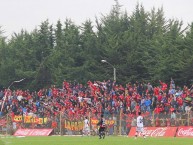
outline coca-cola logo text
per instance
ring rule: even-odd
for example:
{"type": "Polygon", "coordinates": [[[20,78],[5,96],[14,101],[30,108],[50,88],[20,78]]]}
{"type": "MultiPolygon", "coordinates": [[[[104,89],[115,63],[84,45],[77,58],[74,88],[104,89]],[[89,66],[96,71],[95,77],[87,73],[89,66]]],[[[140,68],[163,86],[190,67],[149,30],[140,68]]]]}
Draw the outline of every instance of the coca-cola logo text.
{"type": "MultiPolygon", "coordinates": [[[[144,132],[143,132],[146,136],[159,137],[161,137],[165,135],[167,128],[161,128],[151,129],[153,130],[145,128],[144,127],[144,132]]],[[[139,133],[140,137],[142,134],[142,133],[139,133]]]]}
{"type": "Polygon", "coordinates": [[[192,136],[193,138],[193,128],[180,128],[177,133],[177,136],[192,136]]]}

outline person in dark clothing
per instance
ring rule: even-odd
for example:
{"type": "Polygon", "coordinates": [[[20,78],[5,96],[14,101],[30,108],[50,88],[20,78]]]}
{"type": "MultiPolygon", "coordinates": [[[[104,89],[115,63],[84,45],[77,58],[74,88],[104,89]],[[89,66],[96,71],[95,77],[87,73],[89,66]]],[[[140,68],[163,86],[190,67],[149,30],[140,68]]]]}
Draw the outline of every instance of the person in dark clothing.
{"type": "Polygon", "coordinates": [[[105,120],[103,115],[101,115],[101,118],[97,125],[99,126],[99,139],[103,138],[104,140],[105,136],[105,132],[106,126],[105,120]]]}

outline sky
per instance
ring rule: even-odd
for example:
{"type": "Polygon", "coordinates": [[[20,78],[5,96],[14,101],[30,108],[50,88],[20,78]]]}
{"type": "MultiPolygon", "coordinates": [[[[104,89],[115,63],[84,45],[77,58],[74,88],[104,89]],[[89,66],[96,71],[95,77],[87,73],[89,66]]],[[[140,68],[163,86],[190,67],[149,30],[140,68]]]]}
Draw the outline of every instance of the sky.
{"type": "MultiPolygon", "coordinates": [[[[113,0],[0,0],[0,25],[1,29],[0,30],[4,30],[4,35],[10,37],[14,32],[19,33],[23,29],[29,32],[40,26],[42,22],[48,19],[51,24],[55,25],[58,20],[63,22],[68,18],[72,20],[76,25],[80,25],[89,19],[93,22],[95,22],[95,17],[101,17],[102,14],[105,15],[109,13],[112,7],[116,2],[113,0]]],[[[127,11],[130,15],[134,10],[137,3],[142,4],[146,11],[150,11],[154,6],[156,9],[163,7],[166,18],[172,18],[184,21],[184,26],[186,26],[192,22],[193,22],[193,0],[118,0],[120,5],[122,5],[121,11],[127,11]]]]}

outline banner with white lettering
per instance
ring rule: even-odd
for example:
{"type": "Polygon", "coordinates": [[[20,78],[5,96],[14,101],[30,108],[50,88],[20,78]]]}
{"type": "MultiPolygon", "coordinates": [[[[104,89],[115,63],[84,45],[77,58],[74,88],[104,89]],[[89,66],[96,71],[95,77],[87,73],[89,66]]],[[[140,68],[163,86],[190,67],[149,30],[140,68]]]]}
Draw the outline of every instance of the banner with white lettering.
{"type": "Polygon", "coordinates": [[[176,137],[193,137],[193,127],[185,127],[182,126],[178,127],[178,130],[176,134],[176,137]]]}
{"type": "MultiPolygon", "coordinates": [[[[174,137],[176,133],[177,129],[177,127],[144,127],[144,133],[146,136],[153,137],[174,137]]],[[[130,131],[128,136],[130,137],[134,137],[136,132],[136,127],[132,127],[130,131]]],[[[139,132],[139,136],[142,136],[141,132],[140,134],[139,132]]]]}

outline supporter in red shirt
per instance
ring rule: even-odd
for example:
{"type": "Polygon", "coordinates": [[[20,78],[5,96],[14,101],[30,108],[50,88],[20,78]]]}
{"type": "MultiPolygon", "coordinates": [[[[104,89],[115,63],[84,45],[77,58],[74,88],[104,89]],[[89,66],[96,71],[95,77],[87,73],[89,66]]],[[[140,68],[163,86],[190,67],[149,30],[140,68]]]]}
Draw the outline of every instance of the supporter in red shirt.
{"type": "Polygon", "coordinates": [[[160,127],[160,121],[159,117],[156,117],[155,121],[155,125],[156,127],[160,127]]]}
{"type": "Polygon", "coordinates": [[[161,85],[163,93],[164,92],[167,90],[167,84],[163,82],[160,80],[159,81],[161,85]]]}
{"type": "Polygon", "coordinates": [[[154,110],[154,113],[158,115],[158,113],[159,115],[162,110],[158,104],[154,110]]]}
{"type": "Polygon", "coordinates": [[[163,95],[162,97],[162,93],[159,93],[158,97],[157,98],[158,102],[161,102],[163,95]]]}
{"type": "Polygon", "coordinates": [[[154,87],[154,95],[157,96],[159,95],[159,88],[158,87],[154,87]]]}
{"type": "Polygon", "coordinates": [[[135,107],[135,112],[137,116],[140,111],[141,113],[140,109],[140,106],[138,102],[137,105],[135,107]]]}
{"type": "Polygon", "coordinates": [[[38,94],[38,97],[42,97],[43,96],[43,92],[42,89],[40,89],[37,94],[38,94]]]}
{"type": "Polygon", "coordinates": [[[124,99],[124,95],[122,93],[120,96],[119,94],[119,98],[122,102],[124,99]]]}
{"type": "Polygon", "coordinates": [[[177,97],[176,99],[179,106],[182,106],[183,104],[183,99],[181,97],[177,97]]]}
{"type": "Polygon", "coordinates": [[[170,114],[176,109],[172,106],[170,106],[170,110],[169,108],[170,114]]]}

